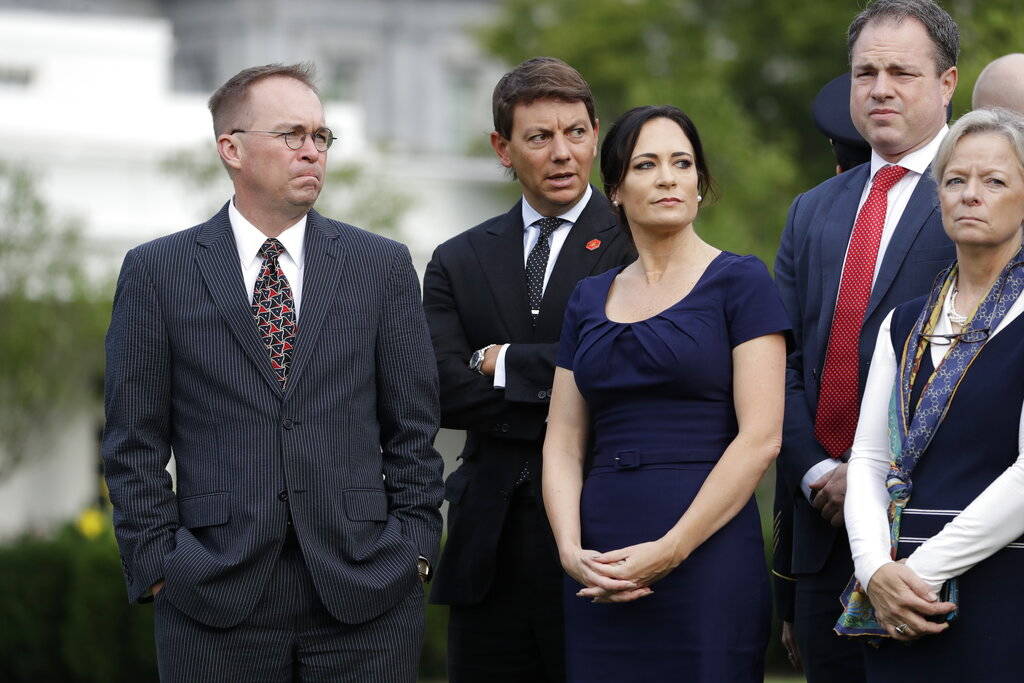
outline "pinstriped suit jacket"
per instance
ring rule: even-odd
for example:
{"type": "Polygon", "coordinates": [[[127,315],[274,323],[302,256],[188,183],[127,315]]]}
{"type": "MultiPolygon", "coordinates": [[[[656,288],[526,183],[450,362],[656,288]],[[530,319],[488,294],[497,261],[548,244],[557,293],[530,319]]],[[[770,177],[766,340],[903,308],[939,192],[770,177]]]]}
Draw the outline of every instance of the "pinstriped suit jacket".
{"type": "Polygon", "coordinates": [[[121,269],[106,346],[104,468],[114,510],[114,523],[130,600],[143,602],[150,586],[163,577],[167,598],[180,610],[208,626],[227,627],[241,623],[258,601],[285,538],[289,506],[305,561],[324,605],[341,622],[360,623],[383,613],[414,588],[418,554],[434,560],[440,533],[441,459],[432,446],[439,419],[437,374],[409,252],[403,245],[309,211],[305,241],[304,298],[287,388],[283,392],[273,374],[250,310],[226,206],[211,221],[131,249],[121,269]],[[177,493],[164,469],[173,450],[177,469],[177,493]]]}

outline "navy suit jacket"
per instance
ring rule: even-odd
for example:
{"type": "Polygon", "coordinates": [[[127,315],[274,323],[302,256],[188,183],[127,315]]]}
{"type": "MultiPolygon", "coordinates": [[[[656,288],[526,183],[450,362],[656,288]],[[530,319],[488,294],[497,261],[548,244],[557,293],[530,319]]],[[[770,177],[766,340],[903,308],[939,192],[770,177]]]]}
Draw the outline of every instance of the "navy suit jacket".
{"type": "MultiPolygon", "coordinates": [[[[567,301],[579,280],[636,258],[634,251],[604,196],[595,190],[563,244],[544,291],[540,313],[534,326],[527,303],[521,201],[508,211],[458,235],[438,247],[426,269],[423,301],[437,358],[441,389],[442,426],[468,431],[461,465],[446,481],[445,496],[449,503],[447,540],[431,593],[432,602],[456,605],[475,604],[484,598],[493,578],[498,543],[514,483],[526,460],[530,463],[536,494],[555,359],[567,301]],[[467,368],[471,352],[490,343],[511,343],[505,358],[506,382],[504,390],[493,388],[493,380],[467,368]]],[[[556,551],[550,532],[537,543],[549,545],[553,558],[556,551]]]]}
{"type": "Polygon", "coordinates": [[[286,538],[289,509],[306,564],[324,605],[340,622],[359,623],[374,618],[408,595],[417,583],[417,556],[434,557],[440,533],[441,459],[432,446],[439,418],[437,377],[414,270],[405,246],[309,211],[306,233],[302,308],[287,388],[281,390],[252,316],[226,206],[208,222],[131,249],[123,262],[106,343],[105,426],[102,452],[129,599],[145,601],[150,585],[164,578],[166,597],[180,610],[208,626],[227,627],[240,623],[256,605],[286,538]],[[165,468],[173,452],[176,464],[176,491],[165,468]]]}
{"type": "MultiPolygon", "coordinates": [[[[824,566],[837,531],[823,520],[800,490],[800,481],[811,466],[829,457],[813,434],[820,382],[844,259],[863,188],[869,179],[870,163],[866,163],[830,179],[800,196],[792,202],[775,263],[775,278],[792,323],[795,345],[788,357],[783,442],[777,467],[782,468],[779,479],[786,490],[777,490],[776,495],[789,496],[793,502],[792,573],[816,573],[824,566]]],[[[954,247],[943,231],[935,183],[929,170],[920,179],[886,249],[866,311],[859,342],[859,389],[862,393],[879,327],[888,312],[899,304],[927,293],[936,275],[955,258],[954,247]]]]}

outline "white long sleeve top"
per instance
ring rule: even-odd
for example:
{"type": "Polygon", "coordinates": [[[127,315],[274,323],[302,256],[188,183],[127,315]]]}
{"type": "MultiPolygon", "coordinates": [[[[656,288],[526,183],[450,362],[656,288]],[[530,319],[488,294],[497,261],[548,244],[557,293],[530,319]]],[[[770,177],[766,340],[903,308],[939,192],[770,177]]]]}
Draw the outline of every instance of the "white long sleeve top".
{"type": "MultiPolygon", "coordinates": [[[[887,514],[889,499],[885,484],[889,469],[888,412],[890,397],[897,370],[897,362],[890,335],[892,311],[880,327],[864,392],[859,420],[849,462],[844,513],[857,578],[865,589],[876,570],[891,561],[889,525],[887,514]]],[[[942,531],[918,547],[907,560],[907,565],[936,592],[946,580],[964,573],[1024,533],[1024,408],[1022,404],[1021,425],[1018,434],[1018,459],[988,486],[968,507],[946,524],[942,531]]],[[[1024,311],[1023,294],[1015,302],[991,335],[996,335],[1024,311]]],[[[934,333],[949,334],[953,331],[947,315],[951,301],[948,294],[934,333]]],[[[937,367],[949,349],[950,345],[932,344],[929,349],[933,366],[937,367]]]]}

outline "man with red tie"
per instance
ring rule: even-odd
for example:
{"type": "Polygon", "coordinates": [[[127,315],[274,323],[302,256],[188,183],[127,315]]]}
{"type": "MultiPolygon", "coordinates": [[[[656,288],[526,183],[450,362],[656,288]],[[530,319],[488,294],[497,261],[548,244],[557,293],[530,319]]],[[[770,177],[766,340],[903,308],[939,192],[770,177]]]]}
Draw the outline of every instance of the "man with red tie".
{"type": "Polygon", "coordinates": [[[864,676],[859,643],[837,637],[831,629],[840,613],[838,597],[852,573],[853,565],[843,523],[847,456],[855,433],[862,389],[879,325],[889,310],[898,304],[926,293],[935,275],[955,257],[953,247],[942,230],[934,181],[927,170],[946,131],[947,108],[956,86],[959,30],[948,14],[931,0],[877,0],[855,17],[847,34],[851,69],[850,110],[855,126],[872,148],[870,161],[797,197],[791,206],[775,264],[776,279],[793,324],[795,345],[788,359],[786,411],[777,495],[793,501],[792,571],[797,580],[794,613],[796,637],[808,681],[862,681],[864,676]]]}

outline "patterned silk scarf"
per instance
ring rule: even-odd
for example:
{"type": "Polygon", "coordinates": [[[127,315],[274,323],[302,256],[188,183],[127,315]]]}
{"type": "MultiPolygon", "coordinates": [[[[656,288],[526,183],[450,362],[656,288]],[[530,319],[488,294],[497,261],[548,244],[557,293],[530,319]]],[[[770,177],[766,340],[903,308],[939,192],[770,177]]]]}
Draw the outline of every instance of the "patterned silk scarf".
{"type": "MultiPolygon", "coordinates": [[[[888,509],[892,558],[896,559],[902,513],[910,499],[912,491],[912,473],[945,416],[961,381],[995,329],[1024,289],[1024,246],[1008,263],[958,335],[952,337],[950,349],[925,384],[915,410],[911,411],[911,397],[922,359],[929,350],[931,336],[941,315],[944,301],[957,276],[958,269],[955,263],[937,278],[925,305],[904,344],[889,406],[890,470],[885,484],[891,501],[888,509]]],[[[879,623],[866,593],[854,576],[840,598],[844,610],[833,629],[838,635],[853,636],[890,637],[884,627],[879,623]]],[[[949,600],[956,603],[958,598],[956,580],[949,581],[949,600]]],[[[955,611],[946,618],[953,619],[955,611]]]]}

